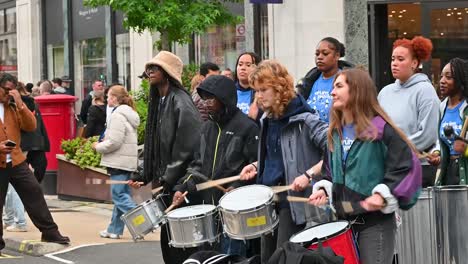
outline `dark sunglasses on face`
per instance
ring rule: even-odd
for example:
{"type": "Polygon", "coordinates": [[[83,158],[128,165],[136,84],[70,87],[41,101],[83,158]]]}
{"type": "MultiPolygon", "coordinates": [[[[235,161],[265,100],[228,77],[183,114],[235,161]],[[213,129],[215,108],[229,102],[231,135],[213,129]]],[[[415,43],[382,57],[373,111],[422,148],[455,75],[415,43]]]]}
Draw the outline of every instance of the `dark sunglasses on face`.
{"type": "Polygon", "coordinates": [[[161,68],[157,65],[152,65],[148,66],[145,70],[145,73],[148,75],[155,72],[159,70],[161,70],[161,68]]]}

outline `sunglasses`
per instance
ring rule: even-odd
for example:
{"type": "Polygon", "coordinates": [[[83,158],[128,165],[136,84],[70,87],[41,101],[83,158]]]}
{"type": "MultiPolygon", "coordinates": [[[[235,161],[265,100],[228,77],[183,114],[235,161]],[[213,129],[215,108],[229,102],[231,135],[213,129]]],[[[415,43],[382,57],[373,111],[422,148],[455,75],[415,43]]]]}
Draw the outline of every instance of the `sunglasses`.
{"type": "Polygon", "coordinates": [[[148,75],[157,71],[160,71],[161,69],[161,67],[157,65],[152,65],[148,66],[145,70],[145,73],[148,75]]]}

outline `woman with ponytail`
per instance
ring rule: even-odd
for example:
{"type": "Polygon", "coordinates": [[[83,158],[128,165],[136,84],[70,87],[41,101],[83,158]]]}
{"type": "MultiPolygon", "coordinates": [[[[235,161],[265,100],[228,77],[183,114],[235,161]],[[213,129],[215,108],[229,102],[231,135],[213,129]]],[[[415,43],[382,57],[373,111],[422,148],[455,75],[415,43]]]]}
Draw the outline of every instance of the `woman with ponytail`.
{"type": "MultiPolygon", "coordinates": [[[[395,82],[384,87],[378,95],[378,99],[381,106],[415,146],[419,152],[425,152],[429,153],[436,145],[438,134],[438,112],[440,101],[432,84],[427,75],[419,72],[422,62],[429,60],[433,48],[431,40],[418,36],[411,40],[405,39],[396,40],[393,45],[391,69],[395,82]]],[[[426,159],[421,160],[423,167],[423,187],[434,185],[435,175],[437,167],[430,165],[426,159]]]]}
{"type": "MultiPolygon", "coordinates": [[[[118,180],[129,181],[132,172],[136,170],[137,166],[137,128],[140,122],[140,118],[135,110],[134,102],[124,87],[119,85],[115,85],[110,88],[108,92],[108,105],[114,108],[111,115],[104,134],[104,138],[98,143],[94,143],[93,146],[102,156],[100,165],[106,167],[111,180],[118,180]]],[[[111,191],[114,207],[111,222],[106,230],[99,232],[100,236],[104,238],[119,239],[123,233],[124,227],[124,222],[119,218],[124,214],[136,206],[131,197],[130,186],[121,184],[116,185],[111,185],[111,191]]]]}

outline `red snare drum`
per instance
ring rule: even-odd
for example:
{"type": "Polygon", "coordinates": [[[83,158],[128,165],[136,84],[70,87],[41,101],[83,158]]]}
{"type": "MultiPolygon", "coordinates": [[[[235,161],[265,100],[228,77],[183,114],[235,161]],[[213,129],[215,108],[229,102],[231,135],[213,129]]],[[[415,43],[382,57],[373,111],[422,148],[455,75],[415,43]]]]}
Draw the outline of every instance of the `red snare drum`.
{"type": "Polygon", "coordinates": [[[319,240],[323,244],[321,245],[330,247],[336,254],[345,258],[344,264],[359,264],[359,256],[354,242],[352,230],[350,229],[350,225],[348,221],[338,221],[317,225],[304,230],[294,235],[290,238],[290,242],[300,244],[309,249],[317,249],[319,240]]]}

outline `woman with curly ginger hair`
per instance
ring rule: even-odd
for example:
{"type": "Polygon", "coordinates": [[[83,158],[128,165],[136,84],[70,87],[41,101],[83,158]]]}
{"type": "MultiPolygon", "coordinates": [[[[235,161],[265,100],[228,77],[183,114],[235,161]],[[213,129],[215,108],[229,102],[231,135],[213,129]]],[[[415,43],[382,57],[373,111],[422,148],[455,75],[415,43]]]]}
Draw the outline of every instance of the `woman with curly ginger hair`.
{"type": "MultiPolygon", "coordinates": [[[[438,112],[440,101],[432,84],[427,75],[418,72],[422,62],[429,60],[433,48],[431,40],[418,36],[411,40],[405,39],[396,40],[393,45],[393,49],[391,67],[393,77],[396,79],[395,83],[389,84],[382,89],[378,96],[379,103],[395,123],[406,135],[416,147],[419,152],[430,152],[436,145],[438,137],[438,112]]],[[[421,160],[423,167],[423,187],[434,185],[435,175],[437,167],[430,165],[426,159],[421,160]]]]}
{"type": "Polygon", "coordinates": [[[327,150],[326,143],[327,124],[320,120],[318,114],[310,108],[304,98],[294,92],[293,79],[284,66],[274,60],[268,60],[261,63],[249,76],[250,85],[255,89],[259,106],[265,111],[260,121],[261,126],[258,162],[247,165],[241,172],[241,180],[249,180],[257,176],[257,183],[269,186],[290,185],[293,190],[280,194],[276,209],[279,216],[279,224],[273,235],[262,235],[262,246],[261,253],[262,263],[266,262],[273,252],[295,233],[303,230],[306,224],[305,206],[297,203],[289,203],[286,199],[287,195],[307,197],[311,194],[310,184],[319,164],[327,150]]]}

